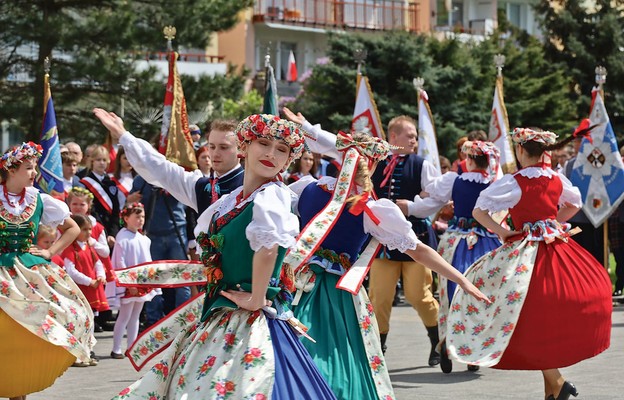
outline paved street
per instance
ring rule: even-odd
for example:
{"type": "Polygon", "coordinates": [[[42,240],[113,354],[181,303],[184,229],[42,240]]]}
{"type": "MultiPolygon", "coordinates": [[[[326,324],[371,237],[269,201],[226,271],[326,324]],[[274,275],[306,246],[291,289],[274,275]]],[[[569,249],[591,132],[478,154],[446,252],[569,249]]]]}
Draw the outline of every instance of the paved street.
{"type": "MultiPolygon", "coordinates": [[[[392,331],[389,337],[387,359],[397,398],[401,400],[422,399],[446,400],[451,399],[543,399],[541,374],[537,372],[520,372],[485,369],[475,373],[466,371],[464,366],[454,364],[455,371],[448,375],[442,374],[438,368],[427,367],[428,341],[425,330],[414,311],[405,305],[394,308],[392,318],[392,331]]],[[[97,367],[71,368],[50,388],[40,393],[28,396],[28,400],[102,400],[110,398],[141,375],[135,371],[127,360],[114,360],[109,358],[112,342],[112,332],[97,333],[98,342],[96,353],[103,357],[97,367]]],[[[624,306],[620,305],[614,309],[611,348],[599,356],[563,370],[564,375],[576,384],[580,394],[578,399],[602,400],[624,399],[624,306]]]]}

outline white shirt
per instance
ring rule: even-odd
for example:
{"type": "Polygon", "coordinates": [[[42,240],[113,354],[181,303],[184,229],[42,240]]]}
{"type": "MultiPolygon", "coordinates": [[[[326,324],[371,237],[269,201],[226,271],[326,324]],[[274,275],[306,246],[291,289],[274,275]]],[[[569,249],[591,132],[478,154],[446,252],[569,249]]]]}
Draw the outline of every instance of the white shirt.
{"type": "Polygon", "coordinates": [[[533,167],[529,167],[520,170],[514,174],[509,174],[493,183],[486,189],[482,191],[476,203],[475,208],[491,212],[496,212],[506,210],[514,207],[520,200],[522,196],[522,191],[514,176],[519,174],[530,179],[538,178],[545,176],[549,178],[556,176],[560,178],[563,188],[558,204],[563,205],[568,202],[577,207],[582,207],[582,198],[579,189],[573,186],[571,182],[563,175],[557,173],[549,168],[533,167]]]}

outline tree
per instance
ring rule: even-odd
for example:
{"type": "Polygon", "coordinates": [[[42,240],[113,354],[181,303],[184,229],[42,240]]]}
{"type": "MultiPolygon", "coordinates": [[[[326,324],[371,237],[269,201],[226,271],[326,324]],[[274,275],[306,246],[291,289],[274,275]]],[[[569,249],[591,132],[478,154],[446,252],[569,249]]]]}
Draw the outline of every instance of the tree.
{"type": "Polygon", "coordinates": [[[412,83],[413,77],[423,77],[435,123],[440,153],[454,157],[455,140],[474,129],[488,130],[496,73],[493,61],[494,54],[501,53],[507,55],[507,65],[504,70],[505,82],[505,99],[511,126],[539,126],[554,130],[567,129],[577,121],[573,106],[567,96],[568,80],[564,71],[556,65],[545,62],[542,45],[536,40],[517,32],[500,49],[498,33],[480,43],[463,43],[456,39],[444,40],[401,32],[393,32],[382,35],[366,36],[351,34],[330,36],[328,55],[331,61],[318,64],[304,84],[302,93],[292,105],[294,109],[302,111],[310,121],[322,123],[326,129],[334,131],[349,129],[354,106],[356,74],[352,50],[363,46],[368,52],[364,72],[369,78],[383,123],[387,124],[392,117],[403,114],[417,118],[417,95],[412,83]]]}
{"type": "Polygon", "coordinates": [[[15,118],[31,139],[37,139],[42,116],[43,60],[49,56],[53,62],[52,79],[55,102],[60,126],[67,121],[69,126],[85,124],[81,130],[70,132],[72,137],[88,126],[89,111],[85,107],[94,104],[116,104],[131,79],[142,84],[150,79],[149,74],[136,72],[133,66],[134,55],[156,50],[164,50],[165,44],[161,29],[166,25],[175,25],[178,33],[175,44],[182,46],[205,48],[211,33],[231,27],[236,23],[240,11],[252,5],[253,0],[181,0],[175,1],[153,0],[132,1],[120,0],[47,0],[41,1],[5,0],[0,3],[0,96],[2,103],[0,118],[15,118]],[[20,82],[13,79],[17,72],[31,78],[32,82],[20,82]]]}
{"type": "Polygon", "coordinates": [[[624,125],[624,29],[624,0],[598,0],[589,3],[578,0],[562,0],[550,1],[542,0],[535,6],[540,24],[545,35],[546,61],[553,63],[559,63],[564,65],[571,79],[567,92],[569,97],[575,104],[579,119],[587,116],[589,112],[592,88],[595,84],[595,67],[601,65],[607,68],[608,75],[605,87],[605,103],[615,130],[621,138],[624,125]]]}

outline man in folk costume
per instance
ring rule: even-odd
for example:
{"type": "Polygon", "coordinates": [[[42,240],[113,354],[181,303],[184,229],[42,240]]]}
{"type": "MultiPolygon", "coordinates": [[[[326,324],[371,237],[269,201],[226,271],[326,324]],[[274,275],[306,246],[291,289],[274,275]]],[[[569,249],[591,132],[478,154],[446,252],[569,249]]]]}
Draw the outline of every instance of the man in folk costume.
{"type": "MultiPolygon", "coordinates": [[[[395,202],[412,225],[414,231],[420,240],[433,248],[437,246],[436,237],[427,216],[435,213],[435,209],[419,203],[423,200],[416,196],[435,178],[440,175],[432,163],[417,155],[418,138],[415,121],[407,116],[399,116],[390,121],[388,127],[388,140],[391,145],[398,147],[388,159],[380,162],[372,177],[375,193],[380,198],[387,198],[395,202]]],[[[389,323],[397,282],[402,277],[406,300],[416,309],[426,328],[431,342],[431,349],[428,361],[429,366],[439,365],[440,356],[435,350],[438,340],[438,329],[437,322],[439,305],[432,293],[432,272],[421,264],[413,261],[410,257],[395,250],[389,250],[384,246],[371,266],[369,294],[378,319],[382,346],[384,350],[389,328],[389,323]]]]}
{"type": "Polygon", "coordinates": [[[232,121],[218,120],[212,123],[208,143],[213,172],[209,177],[204,177],[199,169],[192,172],[187,172],[180,166],[167,162],[166,158],[155,150],[149,143],[126,132],[120,137],[120,143],[124,148],[128,160],[138,174],[149,183],[164,189],[182,203],[193,208],[200,214],[219,198],[241,186],[243,182],[243,170],[237,155],[236,139],[234,133],[237,123],[232,121]]]}

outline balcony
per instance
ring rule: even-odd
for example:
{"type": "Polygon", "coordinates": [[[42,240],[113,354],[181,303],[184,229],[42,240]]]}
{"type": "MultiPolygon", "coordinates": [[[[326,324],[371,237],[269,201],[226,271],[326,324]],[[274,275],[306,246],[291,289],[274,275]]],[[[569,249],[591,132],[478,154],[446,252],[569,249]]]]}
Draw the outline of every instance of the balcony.
{"type": "Polygon", "coordinates": [[[403,0],[360,0],[344,1],[322,0],[257,0],[254,6],[253,22],[263,23],[278,23],[288,25],[312,27],[326,29],[357,30],[377,30],[381,31],[394,30],[402,30],[414,32],[420,32],[420,25],[418,17],[419,5],[414,2],[407,2],[403,0]]]}

